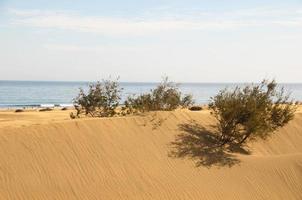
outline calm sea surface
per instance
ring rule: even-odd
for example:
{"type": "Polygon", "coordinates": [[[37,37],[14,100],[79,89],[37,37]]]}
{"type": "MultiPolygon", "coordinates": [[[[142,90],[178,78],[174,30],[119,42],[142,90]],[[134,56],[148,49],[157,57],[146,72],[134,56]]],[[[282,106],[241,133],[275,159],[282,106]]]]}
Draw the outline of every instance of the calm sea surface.
{"type": "MultiPolygon", "coordinates": [[[[73,99],[78,93],[80,87],[87,88],[89,82],[59,82],[37,81],[0,81],[0,107],[23,107],[40,106],[59,105],[64,106],[71,105],[73,99]]],[[[220,90],[226,87],[233,87],[237,85],[245,85],[242,83],[184,83],[180,85],[181,91],[186,94],[189,93],[193,95],[196,103],[204,104],[209,102],[210,97],[215,95],[220,90]]],[[[129,82],[120,84],[123,89],[123,99],[130,94],[137,94],[149,91],[152,88],[156,86],[156,83],[134,83],[129,82]]],[[[302,84],[280,84],[291,92],[293,98],[296,100],[302,101],[302,84]]]]}

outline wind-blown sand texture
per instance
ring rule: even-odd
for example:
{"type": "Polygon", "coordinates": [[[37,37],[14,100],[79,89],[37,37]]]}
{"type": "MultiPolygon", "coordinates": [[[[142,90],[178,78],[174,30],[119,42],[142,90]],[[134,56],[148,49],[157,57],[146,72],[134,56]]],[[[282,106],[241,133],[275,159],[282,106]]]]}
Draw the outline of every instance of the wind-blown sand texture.
{"type": "Polygon", "coordinates": [[[151,113],[146,116],[142,116],[102,119],[85,119],[69,120],[69,111],[53,111],[44,113],[34,112],[15,113],[9,112],[0,112],[0,199],[41,200],[78,199],[85,200],[102,199],[106,200],[115,199],[212,199],[302,199],[302,112],[297,113],[293,121],[266,141],[259,141],[252,144],[250,150],[250,155],[240,153],[223,155],[229,159],[223,160],[216,160],[213,166],[206,162],[202,162],[198,155],[190,156],[185,154],[179,157],[171,155],[172,148],[171,143],[178,137],[184,134],[191,134],[189,129],[185,129],[180,127],[195,123],[207,127],[214,122],[208,111],[193,112],[183,111],[151,113]]]}

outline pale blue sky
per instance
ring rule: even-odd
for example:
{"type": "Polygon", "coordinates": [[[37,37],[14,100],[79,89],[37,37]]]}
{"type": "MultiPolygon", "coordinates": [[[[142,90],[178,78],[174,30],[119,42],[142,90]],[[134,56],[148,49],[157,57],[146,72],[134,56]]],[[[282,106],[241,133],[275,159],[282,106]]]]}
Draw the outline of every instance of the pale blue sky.
{"type": "Polygon", "coordinates": [[[9,80],[94,80],[111,76],[120,76],[122,81],[158,81],[162,76],[167,75],[178,82],[243,82],[250,81],[255,82],[265,78],[275,78],[281,82],[301,82],[302,66],[302,1],[258,0],[249,1],[235,0],[133,0],[129,1],[121,0],[102,1],[98,0],[25,0],[0,0],[0,79],[9,80]]]}

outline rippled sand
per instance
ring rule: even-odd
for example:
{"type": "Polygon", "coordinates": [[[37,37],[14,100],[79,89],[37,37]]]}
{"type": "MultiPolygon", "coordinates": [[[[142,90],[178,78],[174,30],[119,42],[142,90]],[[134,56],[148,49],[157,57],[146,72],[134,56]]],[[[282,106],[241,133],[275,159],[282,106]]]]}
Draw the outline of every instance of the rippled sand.
{"type": "Polygon", "coordinates": [[[231,160],[223,161],[215,161],[217,165],[209,165],[205,163],[200,163],[201,158],[185,156],[179,157],[171,156],[171,143],[180,135],[185,133],[181,125],[194,123],[207,127],[215,122],[206,111],[195,112],[183,111],[151,113],[143,116],[103,119],[89,119],[69,120],[69,111],[62,111],[38,112],[32,111],[20,113],[6,112],[1,111],[0,116],[0,199],[59,199],[102,199],[106,200],[115,199],[231,199],[302,199],[302,112],[298,113],[293,121],[266,141],[254,142],[250,148],[251,154],[236,153],[228,156],[231,160]]]}

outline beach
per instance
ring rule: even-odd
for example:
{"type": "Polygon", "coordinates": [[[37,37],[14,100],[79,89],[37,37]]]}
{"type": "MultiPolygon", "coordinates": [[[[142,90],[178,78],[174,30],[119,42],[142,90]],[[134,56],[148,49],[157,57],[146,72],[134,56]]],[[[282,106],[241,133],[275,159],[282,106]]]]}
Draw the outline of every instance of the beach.
{"type": "Polygon", "coordinates": [[[37,0],[0,0],[0,185],[0,200],[302,200],[302,58],[302,1],[293,0],[281,1],[254,0],[250,1],[176,0],[144,0],[82,1],[60,0],[45,1],[37,0]]]}
{"type": "Polygon", "coordinates": [[[185,131],[179,127],[194,123],[207,128],[216,123],[208,110],[196,111],[191,111],[184,109],[162,112],[153,112],[137,116],[116,117],[108,118],[96,118],[70,119],[69,114],[72,110],[56,110],[44,112],[33,110],[18,113],[0,110],[0,199],[55,199],[59,200],[68,199],[140,199],[213,199],[302,199],[302,110],[300,106],[294,120],[267,139],[253,142],[249,144],[249,153],[234,153],[228,156],[229,160],[216,160],[214,166],[208,163],[200,162],[200,158],[187,156],[179,157],[171,156],[172,144],[185,131]]]}

